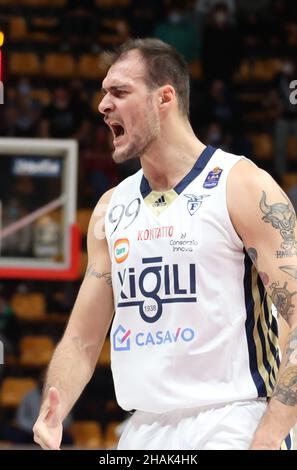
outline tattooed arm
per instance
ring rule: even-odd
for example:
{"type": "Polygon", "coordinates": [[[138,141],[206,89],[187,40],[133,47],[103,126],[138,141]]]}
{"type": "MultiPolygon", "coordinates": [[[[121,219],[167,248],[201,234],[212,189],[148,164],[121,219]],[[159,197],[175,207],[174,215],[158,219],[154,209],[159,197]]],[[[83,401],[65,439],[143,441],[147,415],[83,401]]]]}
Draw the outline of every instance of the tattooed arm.
{"type": "Polygon", "coordinates": [[[281,443],[297,421],[297,245],[296,216],[292,205],[285,194],[272,178],[265,172],[247,162],[242,160],[232,169],[229,177],[227,199],[230,216],[235,229],[241,238],[246,249],[257,269],[268,294],[276,307],[279,315],[288,325],[290,333],[286,344],[274,392],[266,411],[253,437],[251,449],[280,449],[281,443]]]}
{"type": "Polygon", "coordinates": [[[55,351],[49,366],[43,394],[43,400],[39,416],[33,428],[35,441],[45,449],[57,449],[60,445],[62,434],[62,422],[80,395],[83,389],[92,376],[96,363],[104,342],[113,314],[113,299],[111,283],[111,265],[105,235],[103,229],[104,212],[112,191],[108,191],[100,200],[91,218],[88,231],[88,267],[66,329],[63,337],[55,351]]]}

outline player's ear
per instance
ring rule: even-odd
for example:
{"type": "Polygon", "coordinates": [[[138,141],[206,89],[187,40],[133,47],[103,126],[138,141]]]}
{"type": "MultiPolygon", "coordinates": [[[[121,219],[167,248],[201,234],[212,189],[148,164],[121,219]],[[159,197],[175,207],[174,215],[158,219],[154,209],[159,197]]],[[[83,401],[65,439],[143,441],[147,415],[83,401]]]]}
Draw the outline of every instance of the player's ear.
{"type": "Polygon", "coordinates": [[[166,108],[173,103],[176,98],[176,95],[174,87],[168,84],[160,88],[159,95],[159,103],[160,107],[165,108],[166,108]]]}

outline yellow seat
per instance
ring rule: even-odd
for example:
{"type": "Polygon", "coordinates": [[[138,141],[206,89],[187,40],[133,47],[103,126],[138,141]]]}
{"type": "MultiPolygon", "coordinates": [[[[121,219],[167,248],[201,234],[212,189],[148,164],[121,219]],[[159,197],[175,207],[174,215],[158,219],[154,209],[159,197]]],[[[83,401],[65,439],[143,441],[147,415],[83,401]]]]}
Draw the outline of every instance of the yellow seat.
{"type": "Polygon", "coordinates": [[[295,21],[290,21],[292,22],[287,22],[286,27],[288,37],[287,40],[287,45],[295,48],[297,45],[297,26],[295,21]]]}
{"type": "Polygon", "coordinates": [[[98,106],[101,101],[103,97],[103,94],[101,90],[97,91],[96,91],[93,95],[91,103],[91,107],[92,111],[96,114],[98,113],[98,106]]]}
{"type": "Polygon", "coordinates": [[[78,209],[76,213],[77,223],[82,235],[86,235],[87,234],[89,222],[92,214],[92,210],[91,209],[87,209],[83,208],[82,209],[78,209]]]}
{"type": "Polygon", "coordinates": [[[282,66],[282,62],[280,58],[272,58],[267,60],[268,64],[268,65],[271,75],[271,79],[275,78],[275,76],[279,73],[280,73],[282,66]]]}
{"type": "Polygon", "coordinates": [[[82,448],[96,448],[98,449],[103,448],[103,443],[104,443],[102,430],[99,424],[95,421],[75,421],[71,426],[69,430],[74,440],[75,445],[82,448]]]}
{"type": "Polygon", "coordinates": [[[263,60],[260,59],[255,61],[253,69],[253,79],[256,80],[269,80],[271,73],[267,65],[267,61],[263,60]]]}
{"type": "Polygon", "coordinates": [[[85,54],[80,57],[78,64],[78,73],[80,77],[88,79],[92,79],[97,80],[101,77],[102,77],[104,72],[100,63],[100,57],[97,55],[85,54]]]}
{"type": "Polygon", "coordinates": [[[40,7],[61,7],[65,6],[67,0],[19,0],[19,3],[22,5],[30,7],[35,7],[33,6],[40,7]]]}
{"type": "Polygon", "coordinates": [[[25,18],[21,17],[11,17],[9,21],[10,33],[10,40],[15,41],[21,40],[27,37],[27,26],[25,18]]]}
{"type": "Polygon", "coordinates": [[[54,343],[52,339],[48,336],[44,335],[36,336],[28,336],[23,337],[20,341],[20,364],[24,366],[33,367],[42,367],[46,366],[49,362],[53,354],[54,350],[54,343]]]}
{"type": "Polygon", "coordinates": [[[189,69],[191,78],[195,80],[201,80],[203,75],[202,63],[198,60],[193,60],[189,65],[189,69]]]}
{"type": "Polygon", "coordinates": [[[108,449],[115,449],[119,440],[118,430],[117,429],[120,424],[121,426],[121,421],[111,421],[108,425],[106,430],[105,443],[105,448],[108,449]]]}
{"type": "Polygon", "coordinates": [[[288,158],[292,159],[296,159],[297,157],[297,137],[291,135],[291,136],[288,137],[287,150],[288,158]]]}
{"type": "Polygon", "coordinates": [[[43,66],[43,72],[46,76],[59,78],[68,77],[74,77],[76,72],[76,68],[75,63],[73,57],[69,54],[61,54],[49,53],[46,57],[43,66]]]}
{"type": "Polygon", "coordinates": [[[30,52],[25,52],[23,53],[19,52],[11,53],[9,65],[10,73],[13,75],[24,75],[28,76],[37,75],[40,73],[40,63],[37,54],[30,52]]]}
{"type": "Polygon", "coordinates": [[[296,184],[297,184],[297,173],[295,172],[291,172],[293,173],[287,173],[283,174],[282,179],[282,186],[285,191],[287,191],[293,186],[296,184]]]}
{"type": "Polygon", "coordinates": [[[109,338],[106,338],[102,348],[102,350],[98,360],[98,366],[106,367],[110,367],[111,360],[110,355],[110,351],[111,347],[110,340],[109,338]]]}
{"type": "Polygon", "coordinates": [[[46,311],[46,301],[44,295],[40,293],[17,293],[13,295],[11,301],[11,305],[13,310],[18,317],[24,320],[34,320],[43,319],[45,315],[46,311]]]}
{"type": "Polygon", "coordinates": [[[128,24],[125,20],[121,19],[103,19],[102,22],[103,26],[113,31],[109,33],[103,33],[99,35],[100,43],[104,46],[111,46],[109,45],[115,46],[119,45],[128,39],[130,33],[128,24]]]}
{"type": "Polygon", "coordinates": [[[129,7],[131,3],[131,0],[96,0],[96,5],[100,8],[122,8],[129,7]]]}
{"type": "Polygon", "coordinates": [[[24,395],[37,386],[37,381],[32,378],[7,377],[3,381],[0,391],[0,402],[3,407],[17,407],[23,399],[24,395]]]}
{"type": "Polygon", "coordinates": [[[260,59],[255,61],[253,71],[253,76],[254,80],[267,80],[265,81],[273,80],[276,75],[280,72],[281,68],[281,62],[280,60],[276,58],[277,59],[260,59]]]}
{"type": "Polygon", "coordinates": [[[47,17],[37,16],[39,17],[34,17],[31,19],[31,23],[34,28],[40,30],[48,28],[48,29],[52,28],[56,28],[58,25],[58,18],[56,17],[51,17],[45,18],[47,17]]]}
{"type": "Polygon", "coordinates": [[[264,133],[256,133],[250,135],[250,139],[252,143],[253,147],[253,156],[254,156],[259,159],[268,159],[272,158],[274,151],[273,141],[272,137],[268,134],[264,133]]]}
{"type": "Polygon", "coordinates": [[[49,90],[45,89],[33,89],[31,93],[32,97],[41,102],[43,106],[47,106],[49,103],[51,98],[49,90]]]}
{"type": "Polygon", "coordinates": [[[234,78],[235,82],[241,82],[248,81],[251,79],[252,73],[252,67],[251,62],[247,60],[243,60],[240,64],[239,67],[235,73],[234,78]]]}

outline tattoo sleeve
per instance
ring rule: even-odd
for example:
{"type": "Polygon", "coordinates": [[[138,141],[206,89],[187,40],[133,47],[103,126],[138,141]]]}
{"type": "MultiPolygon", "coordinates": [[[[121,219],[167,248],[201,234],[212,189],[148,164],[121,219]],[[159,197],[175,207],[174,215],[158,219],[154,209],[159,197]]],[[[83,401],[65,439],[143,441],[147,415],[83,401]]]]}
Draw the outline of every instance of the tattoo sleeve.
{"type": "Polygon", "coordinates": [[[272,301],[276,308],[278,313],[289,323],[291,317],[294,313],[294,309],[295,305],[292,302],[292,298],[297,292],[290,293],[287,288],[287,282],[285,282],[283,286],[280,286],[280,281],[274,282],[269,286],[271,290],[271,297],[272,301]]]}
{"type": "Polygon", "coordinates": [[[280,252],[277,252],[277,257],[287,257],[297,254],[297,243],[294,232],[296,224],[296,215],[293,207],[289,200],[286,198],[287,203],[281,202],[270,204],[267,201],[267,195],[265,191],[262,191],[262,195],[259,206],[263,215],[262,220],[272,225],[272,227],[279,231],[282,238],[281,248],[280,252]]]}
{"type": "Polygon", "coordinates": [[[289,337],[288,344],[286,352],[286,367],[279,379],[274,391],[273,394],[274,397],[281,402],[286,405],[293,406],[297,405],[297,327],[291,333],[289,337]]]}

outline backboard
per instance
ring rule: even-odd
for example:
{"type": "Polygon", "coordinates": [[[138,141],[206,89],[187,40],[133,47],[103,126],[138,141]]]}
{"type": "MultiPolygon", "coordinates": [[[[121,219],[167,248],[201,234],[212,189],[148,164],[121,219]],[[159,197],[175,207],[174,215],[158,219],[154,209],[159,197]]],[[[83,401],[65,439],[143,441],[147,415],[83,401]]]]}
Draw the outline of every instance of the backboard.
{"type": "Polygon", "coordinates": [[[0,278],[62,279],[74,279],[78,277],[79,267],[79,231],[75,223],[76,217],[77,169],[77,143],[73,140],[34,139],[0,138],[0,278]]]}

